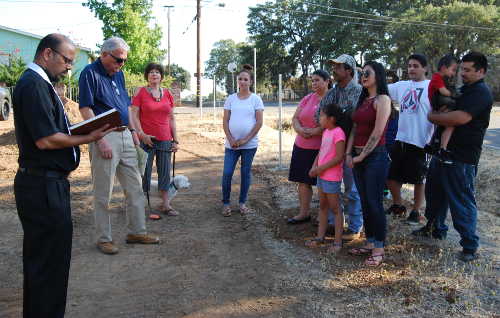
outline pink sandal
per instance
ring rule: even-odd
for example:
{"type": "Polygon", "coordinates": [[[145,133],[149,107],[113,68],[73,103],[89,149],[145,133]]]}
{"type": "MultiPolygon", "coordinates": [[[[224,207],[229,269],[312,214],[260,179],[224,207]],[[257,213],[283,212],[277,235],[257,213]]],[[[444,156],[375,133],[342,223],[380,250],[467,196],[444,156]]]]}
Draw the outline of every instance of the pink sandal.
{"type": "Polygon", "coordinates": [[[384,258],[384,253],[380,253],[382,254],[373,254],[368,257],[365,261],[365,265],[371,267],[376,267],[380,266],[383,262],[384,258]]]}

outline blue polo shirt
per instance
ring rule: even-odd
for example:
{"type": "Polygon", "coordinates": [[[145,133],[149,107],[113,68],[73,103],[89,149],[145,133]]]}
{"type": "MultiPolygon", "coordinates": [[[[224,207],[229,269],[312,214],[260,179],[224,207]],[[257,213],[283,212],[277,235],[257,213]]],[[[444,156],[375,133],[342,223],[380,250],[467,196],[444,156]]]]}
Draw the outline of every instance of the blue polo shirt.
{"type": "Polygon", "coordinates": [[[79,80],[79,108],[90,107],[96,116],[113,108],[119,111],[123,125],[129,125],[128,108],[131,104],[130,98],[126,89],[124,76],[122,70],[111,76],[107,74],[100,59],[86,66],[81,72],[79,80]]]}

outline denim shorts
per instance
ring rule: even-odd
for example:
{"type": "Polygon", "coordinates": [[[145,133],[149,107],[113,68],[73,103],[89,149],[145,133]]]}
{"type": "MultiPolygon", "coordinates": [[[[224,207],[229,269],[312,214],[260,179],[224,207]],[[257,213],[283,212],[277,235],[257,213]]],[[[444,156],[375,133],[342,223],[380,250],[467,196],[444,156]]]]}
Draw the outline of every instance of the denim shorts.
{"type": "Polygon", "coordinates": [[[324,193],[333,194],[341,193],[341,181],[329,181],[322,179],[319,176],[317,179],[317,185],[316,183],[317,188],[321,189],[324,193]]]}

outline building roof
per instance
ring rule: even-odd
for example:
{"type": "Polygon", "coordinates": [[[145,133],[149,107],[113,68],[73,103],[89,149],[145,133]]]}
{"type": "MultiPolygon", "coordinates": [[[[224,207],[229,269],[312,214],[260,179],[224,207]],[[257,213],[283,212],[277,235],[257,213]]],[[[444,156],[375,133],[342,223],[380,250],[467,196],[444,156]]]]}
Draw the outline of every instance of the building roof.
{"type": "MultiPolygon", "coordinates": [[[[0,29],[20,34],[37,39],[41,39],[45,36],[42,36],[31,33],[16,29],[11,28],[1,25],[0,24],[0,29]]],[[[76,45],[77,48],[86,52],[90,53],[93,51],[89,48],[78,45],[76,45]]]]}

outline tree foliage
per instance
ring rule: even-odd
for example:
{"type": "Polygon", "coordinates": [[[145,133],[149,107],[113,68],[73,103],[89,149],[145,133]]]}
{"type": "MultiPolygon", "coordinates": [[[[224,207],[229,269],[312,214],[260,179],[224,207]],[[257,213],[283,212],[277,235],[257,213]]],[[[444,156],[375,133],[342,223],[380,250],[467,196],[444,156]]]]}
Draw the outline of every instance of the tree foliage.
{"type": "Polygon", "coordinates": [[[0,63],[0,82],[5,82],[8,88],[14,86],[26,68],[26,65],[22,58],[15,55],[10,55],[9,59],[7,64],[0,63]]]}
{"type": "Polygon", "coordinates": [[[499,7],[494,0],[463,1],[449,0],[397,0],[393,1],[379,0],[349,0],[334,2],[327,0],[275,0],[250,8],[247,25],[250,37],[258,51],[258,64],[263,65],[260,70],[266,72],[259,77],[277,79],[277,74],[282,73],[286,79],[298,72],[302,76],[303,88],[309,72],[315,68],[325,68],[325,60],[346,53],[355,57],[359,65],[374,59],[385,62],[389,68],[395,69],[406,64],[406,57],[413,52],[420,52],[429,56],[432,64],[442,55],[450,53],[460,56],[470,49],[478,50],[486,54],[494,54],[499,52],[500,33],[498,28],[500,15],[499,7]],[[473,26],[482,28],[455,27],[451,25],[473,26]]]}
{"type": "Polygon", "coordinates": [[[205,76],[211,79],[215,78],[217,84],[225,86],[227,92],[232,93],[234,91],[232,75],[228,70],[228,63],[236,63],[237,66],[240,67],[242,60],[239,49],[240,44],[237,43],[230,39],[224,39],[226,40],[221,40],[215,43],[210,53],[209,59],[206,63],[205,72],[205,76]]]}
{"type": "Polygon", "coordinates": [[[134,73],[142,73],[147,63],[152,62],[161,62],[165,55],[166,51],[160,48],[162,33],[160,26],[156,24],[151,25],[153,20],[152,11],[152,0],[115,0],[111,3],[104,0],[88,0],[82,5],[89,8],[103,23],[102,31],[105,38],[116,36],[122,37],[127,42],[130,47],[128,55],[128,60],[124,68],[134,73]]]}
{"type": "Polygon", "coordinates": [[[170,67],[170,74],[169,76],[173,78],[173,80],[179,83],[181,87],[180,86],[181,90],[185,89],[190,90],[191,85],[190,80],[191,82],[191,76],[189,72],[180,66],[176,64],[171,64],[170,67]]]}

